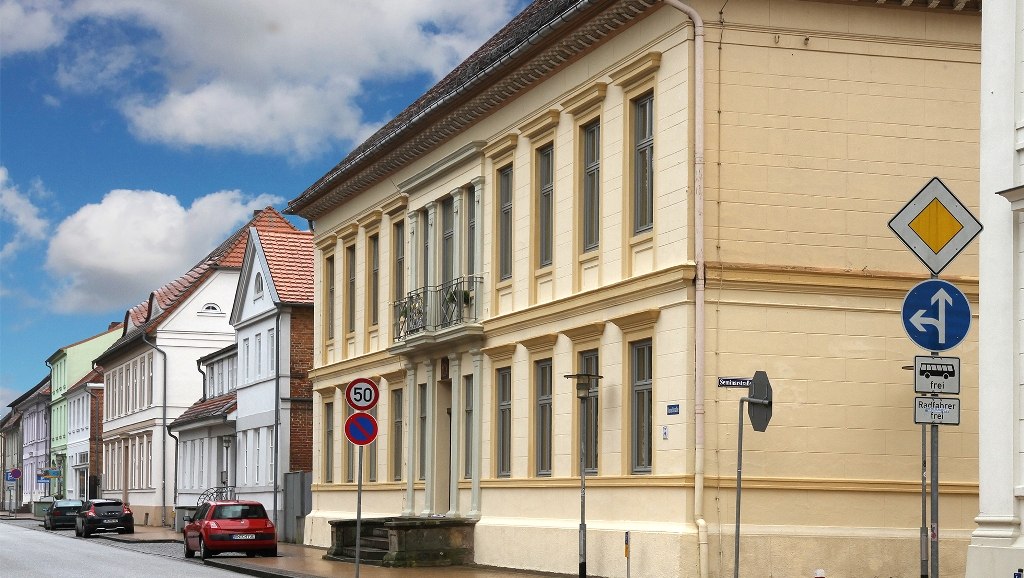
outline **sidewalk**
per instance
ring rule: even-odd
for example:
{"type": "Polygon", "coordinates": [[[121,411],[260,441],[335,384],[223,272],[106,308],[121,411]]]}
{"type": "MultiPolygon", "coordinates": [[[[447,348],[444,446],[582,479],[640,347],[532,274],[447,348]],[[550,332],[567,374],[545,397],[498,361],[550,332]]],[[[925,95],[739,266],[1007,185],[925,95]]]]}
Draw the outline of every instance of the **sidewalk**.
{"type": "MultiPolygon", "coordinates": [[[[325,578],[348,577],[355,575],[355,564],[324,560],[325,549],[282,542],[278,544],[279,555],[275,558],[250,558],[237,554],[224,554],[215,556],[202,563],[247,575],[265,578],[325,578]]],[[[359,576],[369,578],[548,578],[557,574],[529,572],[506,569],[469,566],[459,566],[428,568],[384,568],[361,564],[359,576]]],[[[95,534],[96,538],[128,543],[181,543],[181,535],[170,528],[136,525],[134,534],[95,534]]],[[[33,519],[38,521],[41,529],[42,519],[27,514],[18,514],[13,518],[6,512],[0,511],[0,521],[15,519],[25,521],[33,519]]]]}

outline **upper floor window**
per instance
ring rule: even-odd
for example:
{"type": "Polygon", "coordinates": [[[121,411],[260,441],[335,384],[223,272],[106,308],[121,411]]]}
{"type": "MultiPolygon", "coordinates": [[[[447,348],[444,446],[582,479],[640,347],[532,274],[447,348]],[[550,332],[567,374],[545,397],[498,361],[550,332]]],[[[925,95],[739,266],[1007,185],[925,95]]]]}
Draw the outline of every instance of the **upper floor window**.
{"type": "Polygon", "coordinates": [[[201,307],[200,313],[213,314],[217,314],[222,312],[220,307],[215,303],[206,303],[201,307]]]}
{"type": "Polygon", "coordinates": [[[469,276],[475,274],[476,225],[476,212],[475,193],[471,191],[465,204],[467,216],[467,265],[466,272],[469,276]]]}
{"type": "Polygon", "coordinates": [[[369,257],[370,267],[369,294],[370,324],[376,326],[379,322],[379,284],[380,274],[379,239],[378,235],[373,235],[369,237],[369,257]]]}
{"type": "Polygon", "coordinates": [[[326,327],[327,340],[331,340],[335,337],[334,318],[335,290],[335,267],[334,256],[332,255],[325,259],[324,275],[325,285],[325,299],[326,303],[324,324],[326,327]]]}
{"type": "MultiPolygon", "coordinates": [[[[594,378],[591,382],[591,387],[587,396],[582,400],[583,440],[582,447],[584,454],[584,467],[587,474],[598,474],[598,462],[599,418],[598,395],[599,391],[598,380],[594,378]]],[[[594,375],[599,375],[598,351],[594,349],[579,353],[579,372],[594,375]]]]}
{"type": "Polygon", "coordinates": [[[448,197],[441,202],[441,228],[442,232],[441,261],[441,266],[442,282],[447,282],[454,279],[455,257],[454,237],[455,229],[454,198],[448,197]]]}
{"type": "Polygon", "coordinates": [[[349,245],[345,251],[347,280],[346,293],[346,303],[347,307],[346,314],[346,329],[349,333],[355,330],[355,325],[356,301],[355,297],[356,277],[355,250],[355,245],[349,245]]]}
{"type": "Polygon", "coordinates": [[[584,252],[598,248],[600,240],[600,121],[595,121],[583,127],[583,172],[582,195],[582,248],[584,252]]]}
{"type": "Polygon", "coordinates": [[[652,466],[652,343],[650,339],[630,344],[630,368],[632,396],[631,404],[632,472],[637,473],[650,473],[652,466]]]}
{"type": "Polygon", "coordinates": [[[653,188],[654,168],[653,164],[654,134],[653,93],[649,92],[632,101],[633,115],[633,198],[633,234],[649,231],[653,226],[653,188]]]}
{"type": "Polygon", "coordinates": [[[405,297],[405,289],[404,285],[405,275],[405,232],[404,221],[398,221],[393,228],[393,260],[394,268],[392,279],[394,290],[393,299],[397,301],[405,297]]]}
{"type": "Polygon", "coordinates": [[[552,363],[550,358],[535,362],[536,424],[536,472],[538,476],[550,476],[552,467],[552,363]]]}
{"type": "Polygon", "coordinates": [[[511,477],[511,442],[512,436],[511,427],[512,383],[510,366],[497,369],[496,375],[497,413],[496,417],[497,427],[496,460],[498,477],[511,477]]]}
{"type": "Polygon", "coordinates": [[[499,208],[498,231],[498,244],[499,280],[511,279],[512,273],[512,166],[508,165],[498,171],[498,204],[499,208]]]}
{"type": "Polygon", "coordinates": [[[254,293],[256,298],[262,297],[264,290],[264,282],[262,273],[257,272],[254,281],[254,293]]]}
{"type": "Polygon", "coordinates": [[[553,145],[548,145],[537,150],[537,208],[538,212],[537,221],[537,251],[538,267],[551,266],[553,250],[553,145]]]}

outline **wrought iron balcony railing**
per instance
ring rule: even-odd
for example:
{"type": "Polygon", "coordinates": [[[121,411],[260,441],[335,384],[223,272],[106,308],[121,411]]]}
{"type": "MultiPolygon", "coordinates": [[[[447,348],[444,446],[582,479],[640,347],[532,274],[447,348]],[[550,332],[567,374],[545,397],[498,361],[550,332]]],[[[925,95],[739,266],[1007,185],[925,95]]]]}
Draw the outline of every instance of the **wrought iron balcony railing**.
{"type": "Polygon", "coordinates": [[[433,286],[417,289],[408,293],[404,299],[393,303],[394,341],[403,341],[416,334],[441,330],[468,323],[476,323],[479,319],[479,302],[477,295],[482,289],[482,277],[467,276],[458,278],[438,286],[433,286]]]}

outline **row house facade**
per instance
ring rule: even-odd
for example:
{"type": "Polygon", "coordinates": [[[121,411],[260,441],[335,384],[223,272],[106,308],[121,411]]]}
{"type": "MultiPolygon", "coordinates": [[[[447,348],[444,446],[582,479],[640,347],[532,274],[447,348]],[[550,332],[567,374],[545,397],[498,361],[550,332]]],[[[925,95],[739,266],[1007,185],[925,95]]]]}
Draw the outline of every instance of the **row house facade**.
{"type": "MultiPolygon", "coordinates": [[[[632,566],[643,576],[723,576],[732,574],[738,390],[716,387],[717,378],[766,371],[775,387],[774,418],[766,433],[750,436],[746,452],[743,565],[749,569],[771,558],[774,575],[801,576],[823,567],[836,574],[917,573],[920,543],[920,427],[913,424],[913,385],[902,367],[917,353],[900,325],[899,300],[926,272],[885,226],[894,213],[933,176],[940,176],[968,205],[976,208],[980,3],[761,1],[536,0],[469,58],[289,204],[287,211],[311,220],[315,246],[313,510],[306,518],[306,543],[331,546],[331,520],[355,516],[358,466],[341,427],[349,413],[343,391],[353,378],[372,378],[380,388],[379,433],[364,462],[362,515],[473,519],[476,563],[566,573],[576,570],[581,474],[586,473],[587,561],[593,574],[612,575],[620,570],[623,532],[631,532],[632,566]],[[578,390],[573,375],[593,376],[578,390]]],[[[960,575],[977,505],[977,349],[972,334],[962,347],[962,423],[945,431],[941,493],[945,572],[960,575]]],[[[977,252],[972,247],[944,273],[977,300],[977,252]]]]}
{"type": "MultiPolygon", "coordinates": [[[[0,464],[5,472],[21,468],[22,464],[21,459],[22,452],[21,413],[12,409],[0,420],[0,464]]],[[[0,509],[8,511],[18,511],[22,505],[22,488],[23,478],[19,478],[12,483],[5,483],[0,501],[0,509]]]]}
{"type": "Polygon", "coordinates": [[[178,506],[194,506],[204,491],[213,487],[226,487],[235,498],[262,501],[276,523],[282,519],[284,473],[311,471],[312,396],[308,374],[312,364],[313,316],[313,235],[307,231],[261,231],[251,228],[229,320],[236,333],[236,343],[199,360],[204,378],[204,395],[170,426],[180,436],[178,456],[178,506]]]}
{"type": "Polygon", "coordinates": [[[250,227],[260,230],[294,230],[293,226],[276,211],[269,207],[256,213],[250,220],[185,274],[151,293],[146,301],[126,311],[122,333],[113,345],[94,360],[104,368],[105,391],[103,412],[102,497],[117,497],[131,503],[138,524],[170,525],[174,499],[175,443],[167,427],[203,394],[202,376],[196,369],[196,360],[233,342],[235,333],[229,323],[229,316],[250,227]]]}
{"type": "Polygon", "coordinates": [[[1024,2],[1016,1],[986,4],[983,16],[981,88],[982,122],[981,128],[980,205],[984,229],[981,235],[980,282],[980,378],[979,411],[985,416],[979,430],[979,506],[967,561],[967,577],[978,578],[1010,573],[1024,565],[1024,362],[1024,255],[1024,141],[1020,120],[1024,111],[1024,72],[1021,68],[1021,56],[1024,45],[1024,2]]]}
{"type": "Polygon", "coordinates": [[[100,497],[100,476],[102,469],[102,432],[104,381],[104,374],[101,368],[97,367],[69,387],[64,395],[67,407],[67,458],[65,462],[66,481],[66,498],[85,500],[100,497]]]}
{"type": "Polygon", "coordinates": [[[21,430],[19,467],[23,471],[20,486],[21,495],[17,498],[22,507],[35,508],[34,504],[50,494],[50,478],[44,477],[51,466],[49,456],[50,434],[50,378],[47,376],[32,388],[14,400],[8,407],[21,416],[21,430]]]}
{"type": "MultiPolygon", "coordinates": [[[[71,496],[69,492],[72,482],[69,473],[70,463],[68,446],[70,433],[71,411],[66,394],[71,386],[93,371],[92,360],[116,341],[120,335],[121,323],[112,323],[106,331],[69,345],[57,349],[45,362],[50,369],[51,392],[50,453],[49,460],[53,468],[61,471],[61,476],[51,481],[51,493],[56,497],[71,496]]],[[[80,407],[76,411],[81,412],[84,408],[80,407]]]]}

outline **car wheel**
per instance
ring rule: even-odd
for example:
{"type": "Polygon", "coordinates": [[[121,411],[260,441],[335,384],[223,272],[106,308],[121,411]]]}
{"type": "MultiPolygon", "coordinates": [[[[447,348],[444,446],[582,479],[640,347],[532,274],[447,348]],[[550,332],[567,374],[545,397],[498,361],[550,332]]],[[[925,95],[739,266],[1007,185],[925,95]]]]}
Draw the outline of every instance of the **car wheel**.
{"type": "Polygon", "coordinates": [[[187,538],[183,532],[183,536],[184,558],[193,558],[195,555],[195,551],[191,550],[188,546],[187,538]]]}
{"type": "Polygon", "coordinates": [[[263,555],[267,557],[276,557],[278,556],[278,552],[276,547],[275,547],[268,549],[263,552],[263,555]]]}
{"type": "Polygon", "coordinates": [[[49,524],[47,520],[44,517],[44,521],[43,526],[45,530],[50,530],[49,524]]]}
{"type": "Polygon", "coordinates": [[[89,538],[91,534],[91,531],[87,528],[83,526],[81,536],[84,538],[89,538]]]}
{"type": "Polygon", "coordinates": [[[208,558],[214,554],[207,547],[202,537],[200,535],[199,542],[199,550],[200,558],[204,560],[208,559],[208,558]]]}
{"type": "Polygon", "coordinates": [[[252,558],[256,556],[258,554],[254,551],[246,551],[245,553],[246,557],[252,558]]]}
{"type": "Polygon", "coordinates": [[[76,523],[74,530],[76,538],[77,537],[81,537],[82,534],[81,533],[77,524],[76,523]]]}

